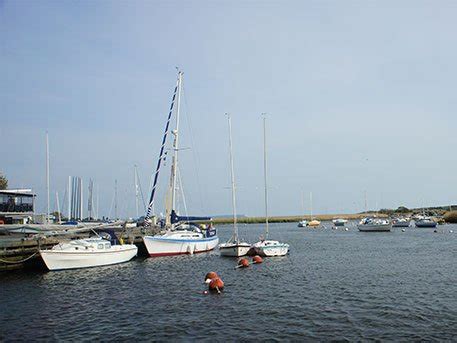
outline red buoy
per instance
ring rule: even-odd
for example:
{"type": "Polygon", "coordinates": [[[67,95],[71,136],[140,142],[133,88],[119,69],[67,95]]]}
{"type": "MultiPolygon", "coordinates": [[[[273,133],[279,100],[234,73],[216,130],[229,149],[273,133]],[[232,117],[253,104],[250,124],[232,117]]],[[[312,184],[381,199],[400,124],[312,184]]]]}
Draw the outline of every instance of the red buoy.
{"type": "Polygon", "coordinates": [[[218,276],[216,272],[208,272],[205,277],[205,283],[209,283],[212,279],[218,278],[218,276]]]}
{"type": "Polygon", "coordinates": [[[249,267],[249,261],[245,258],[243,258],[238,261],[238,268],[244,268],[249,267]]]}
{"type": "Polygon", "coordinates": [[[260,255],[255,255],[253,258],[253,263],[258,264],[262,263],[263,261],[262,257],[258,256],[260,255]]]}
{"type": "Polygon", "coordinates": [[[217,278],[212,279],[209,284],[209,290],[212,291],[217,291],[219,294],[222,289],[223,291],[224,286],[224,282],[218,277],[215,277],[217,278]]]}

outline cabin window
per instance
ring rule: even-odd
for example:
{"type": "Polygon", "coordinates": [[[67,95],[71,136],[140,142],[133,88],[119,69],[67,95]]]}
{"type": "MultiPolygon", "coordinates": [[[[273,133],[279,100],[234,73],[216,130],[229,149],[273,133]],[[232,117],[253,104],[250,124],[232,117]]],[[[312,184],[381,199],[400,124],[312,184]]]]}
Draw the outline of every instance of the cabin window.
{"type": "Polygon", "coordinates": [[[98,244],[98,249],[103,249],[104,245],[102,244],[98,244]]]}
{"type": "Polygon", "coordinates": [[[105,249],[109,249],[111,246],[111,244],[109,243],[105,243],[105,249]]]}

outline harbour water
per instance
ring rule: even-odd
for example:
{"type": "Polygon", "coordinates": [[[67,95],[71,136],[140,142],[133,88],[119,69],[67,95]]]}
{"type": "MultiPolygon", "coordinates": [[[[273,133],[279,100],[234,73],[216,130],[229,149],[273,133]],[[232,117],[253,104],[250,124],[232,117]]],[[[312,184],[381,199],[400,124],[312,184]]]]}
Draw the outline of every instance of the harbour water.
{"type": "MultiPolygon", "coordinates": [[[[360,233],[355,227],[345,230],[299,228],[292,224],[271,224],[271,238],[290,243],[290,254],[286,257],[265,259],[264,263],[244,269],[234,269],[236,259],[220,258],[217,251],[198,255],[158,258],[138,258],[126,264],[91,269],[54,272],[31,272],[17,271],[0,274],[0,341],[27,340],[64,340],[83,341],[125,339],[141,341],[190,340],[326,340],[333,339],[360,340],[454,340],[457,332],[457,225],[438,226],[436,234],[432,229],[396,229],[389,233],[360,233]],[[222,294],[205,294],[204,276],[209,270],[218,272],[227,286],[222,294]]],[[[251,242],[257,241],[263,229],[262,225],[240,225],[241,234],[251,242]]],[[[231,234],[231,226],[220,226],[218,231],[222,242],[231,234]]]]}

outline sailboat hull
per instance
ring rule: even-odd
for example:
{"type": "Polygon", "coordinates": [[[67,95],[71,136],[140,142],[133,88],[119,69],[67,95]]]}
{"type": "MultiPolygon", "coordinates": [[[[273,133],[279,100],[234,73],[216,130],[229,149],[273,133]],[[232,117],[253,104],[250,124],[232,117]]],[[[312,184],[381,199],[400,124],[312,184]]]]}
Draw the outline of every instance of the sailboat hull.
{"type": "Polygon", "coordinates": [[[249,244],[223,243],[225,244],[220,244],[219,247],[220,255],[222,256],[235,257],[246,256],[251,247],[249,244]]]}
{"type": "Polygon", "coordinates": [[[113,246],[110,250],[104,251],[70,251],[48,250],[41,250],[40,253],[42,258],[49,270],[58,270],[71,269],[86,268],[110,265],[122,263],[129,261],[137,255],[138,248],[134,245],[121,245],[119,246],[113,246]]]}
{"type": "Polygon", "coordinates": [[[267,241],[261,241],[254,244],[249,251],[249,255],[259,255],[265,257],[284,256],[288,254],[289,248],[289,244],[281,243],[277,241],[271,241],[265,240],[267,241]]]}
{"type": "Polygon", "coordinates": [[[143,240],[149,255],[152,257],[171,256],[176,255],[200,253],[213,250],[217,245],[219,241],[217,236],[205,238],[192,239],[186,238],[176,238],[160,236],[144,236],[143,240]]]}

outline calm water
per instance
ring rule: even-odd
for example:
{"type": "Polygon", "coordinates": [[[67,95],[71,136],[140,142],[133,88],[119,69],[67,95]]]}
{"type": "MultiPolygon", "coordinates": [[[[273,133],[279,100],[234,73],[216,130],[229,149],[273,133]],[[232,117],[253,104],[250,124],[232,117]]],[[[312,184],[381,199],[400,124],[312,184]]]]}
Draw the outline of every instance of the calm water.
{"type": "MultiPolygon", "coordinates": [[[[246,340],[250,339],[297,340],[301,339],[322,340],[335,339],[358,340],[376,339],[387,340],[453,340],[457,334],[457,226],[446,225],[438,228],[441,233],[433,233],[432,229],[408,229],[404,233],[399,229],[390,233],[359,233],[354,227],[346,231],[300,229],[293,224],[272,224],[271,237],[289,242],[291,246],[289,257],[267,259],[263,264],[235,270],[236,260],[217,256],[217,252],[192,256],[138,259],[122,265],[90,269],[55,272],[17,272],[0,274],[0,340],[74,340],[83,341],[123,339],[146,340],[246,340]],[[205,286],[202,282],[206,272],[215,270],[221,275],[227,286],[222,295],[204,295],[205,286]]],[[[260,225],[241,226],[242,233],[252,241],[257,239],[262,229],[260,225]]],[[[223,241],[230,235],[230,227],[221,226],[218,234],[223,241]]]]}

